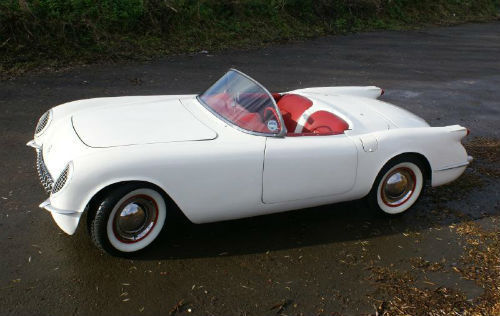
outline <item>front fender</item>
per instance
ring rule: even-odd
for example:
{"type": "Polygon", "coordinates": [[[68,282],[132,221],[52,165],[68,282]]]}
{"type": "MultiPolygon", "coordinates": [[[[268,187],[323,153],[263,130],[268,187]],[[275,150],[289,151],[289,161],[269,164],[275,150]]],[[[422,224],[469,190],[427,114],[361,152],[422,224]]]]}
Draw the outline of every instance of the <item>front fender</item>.
{"type": "MultiPolygon", "coordinates": [[[[162,144],[150,144],[152,145],[120,147],[97,150],[73,160],[73,168],[70,180],[66,184],[59,192],[51,195],[49,199],[40,206],[51,212],[58,225],[69,234],[73,234],[80,217],[93,197],[105,188],[115,183],[137,181],[150,183],[157,186],[167,193],[172,184],[164,180],[169,178],[165,176],[171,169],[167,157],[180,161],[182,157],[176,157],[173,146],[162,144]]],[[[174,197],[170,196],[175,201],[174,197]]]]}

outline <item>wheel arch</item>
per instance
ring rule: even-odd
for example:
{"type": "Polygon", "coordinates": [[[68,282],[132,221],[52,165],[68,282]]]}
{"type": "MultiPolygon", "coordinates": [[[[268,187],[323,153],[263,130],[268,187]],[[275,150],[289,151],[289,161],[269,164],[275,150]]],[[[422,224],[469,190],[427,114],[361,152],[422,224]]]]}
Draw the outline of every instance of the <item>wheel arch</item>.
{"type": "Polygon", "coordinates": [[[428,181],[431,181],[432,173],[432,171],[430,163],[426,156],[420,153],[416,152],[404,152],[396,155],[390,158],[383,163],[380,168],[374,180],[373,178],[372,187],[374,185],[380,171],[382,171],[385,166],[392,162],[396,160],[400,160],[406,158],[415,158],[420,162],[424,169],[425,170],[422,170],[424,175],[424,179],[428,181]]]}
{"type": "Polygon", "coordinates": [[[431,178],[432,170],[429,161],[423,154],[415,152],[404,152],[394,156],[386,161],[380,168],[371,186],[370,192],[364,197],[369,206],[382,212],[387,215],[388,214],[392,216],[404,213],[415,204],[423,192],[427,182],[431,178]],[[414,185],[410,195],[404,198],[404,200],[399,204],[389,204],[383,199],[380,186],[386,174],[391,170],[402,163],[407,163],[405,168],[415,168],[421,170],[421,176],[417,176],[413,175],[414,181],[414,185]],[[412,191],[416,188],[418,194],[416,194],[412,191]],[[416,167],[409,167],[412,165],[416,167]]]}
{"type": "Polygon", "coordinates": [[[138,180],[123,180],[125,181],[120,181],[109,184],[103,187],[94,194],[87,203],[85,208],[86,218],[86,225],[88,230],[90,231],[90,225],[100,202],[108,193],[121,186],[126,185],[134,185],[148,187],[153,189],[160,193],[165,200],[165,204],[166,203],[169,210],[178,215],[188,220],[184,213],[170,196],[164,189],[157,185],[151,182],[138,180]]]}

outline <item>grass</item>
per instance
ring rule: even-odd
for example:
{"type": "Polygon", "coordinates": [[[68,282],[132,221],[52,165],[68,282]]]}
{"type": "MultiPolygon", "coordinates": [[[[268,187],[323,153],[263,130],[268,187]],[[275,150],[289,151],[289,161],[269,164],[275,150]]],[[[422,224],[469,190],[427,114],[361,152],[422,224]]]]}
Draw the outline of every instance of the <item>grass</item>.
{"type": "Polygon", "coordinates": [[[4,74],[17,74],[32,69],[43,67],[59,67],[70,64],[133,59],[143,59],[172,54],[195,52],[206,50],[212,51],[228,48],[245,48],[259,46],[268,43],[300,39],[324,35],[380,29],[406,29],[432,24],[453,24],[468,21],[480,21],[493,19],[497,16],[499,0],[254,0],[103,0],[99,1],[85,0],[0,0],[0,72],[4,74]]]}

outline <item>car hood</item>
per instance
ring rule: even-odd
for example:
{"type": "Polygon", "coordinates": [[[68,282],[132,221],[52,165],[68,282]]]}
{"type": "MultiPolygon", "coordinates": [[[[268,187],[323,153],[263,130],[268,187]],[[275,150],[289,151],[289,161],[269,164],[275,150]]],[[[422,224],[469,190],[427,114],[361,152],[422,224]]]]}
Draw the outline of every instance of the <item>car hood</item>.
{"type": "Polygon", "coordinates": [[[124,97],[93,99],[89,100],[88,107],[81,103],[78,111],[71,116],[73,127],[82,142],[91,147],[110,147],[145,144],[190,141],[210,140],[216,138],[218,134],[198,120],[195,116],[184,107],[178,98],[167,96],[157,96],[153,97],[124,97]]]}

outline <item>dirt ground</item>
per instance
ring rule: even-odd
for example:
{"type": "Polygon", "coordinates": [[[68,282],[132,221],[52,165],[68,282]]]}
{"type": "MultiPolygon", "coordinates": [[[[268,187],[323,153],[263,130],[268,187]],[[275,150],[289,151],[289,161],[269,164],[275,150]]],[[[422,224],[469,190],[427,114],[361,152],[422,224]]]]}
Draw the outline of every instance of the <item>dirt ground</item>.
{"type": "Polygon", "coordinates": [[[1,177],[0,184],[0,315],[79,315],[98,314],[147,315],[373,315],[377,314],[400,315],[496,315],[500,314],[500,57],[500,22],[403,32],[378,32],[332,37],[272,46],[256,50],[204,53],[172,57],[145,63],[109,64],[80,67],[58,72],[30,75],[0,82],[1,177]],[[376,215],[357,201],[235,221],[196,225],[181,220],[170,226],[146,252],[133,259],[121,259],[102,254],[94,248],[82,224],[74,236],[66,236],[47,213],[36,206],[46,198],[36,176],[34,152],[24,144],[31,139],[36,121],[43,112],[54,105],[77,99],[110,96],[197,93],[230,67],[238,68],[260,81],[272,91],[286,91],[301,87],[343,85],[376,85],[385,88],[383,99],[416,113],[434,126],[460,124],[472,130],[466,142],[467,151],[476,158],[460,179],[447,186],[429,189],[416,206],[404,216],[389,218],[376,215]]]}

